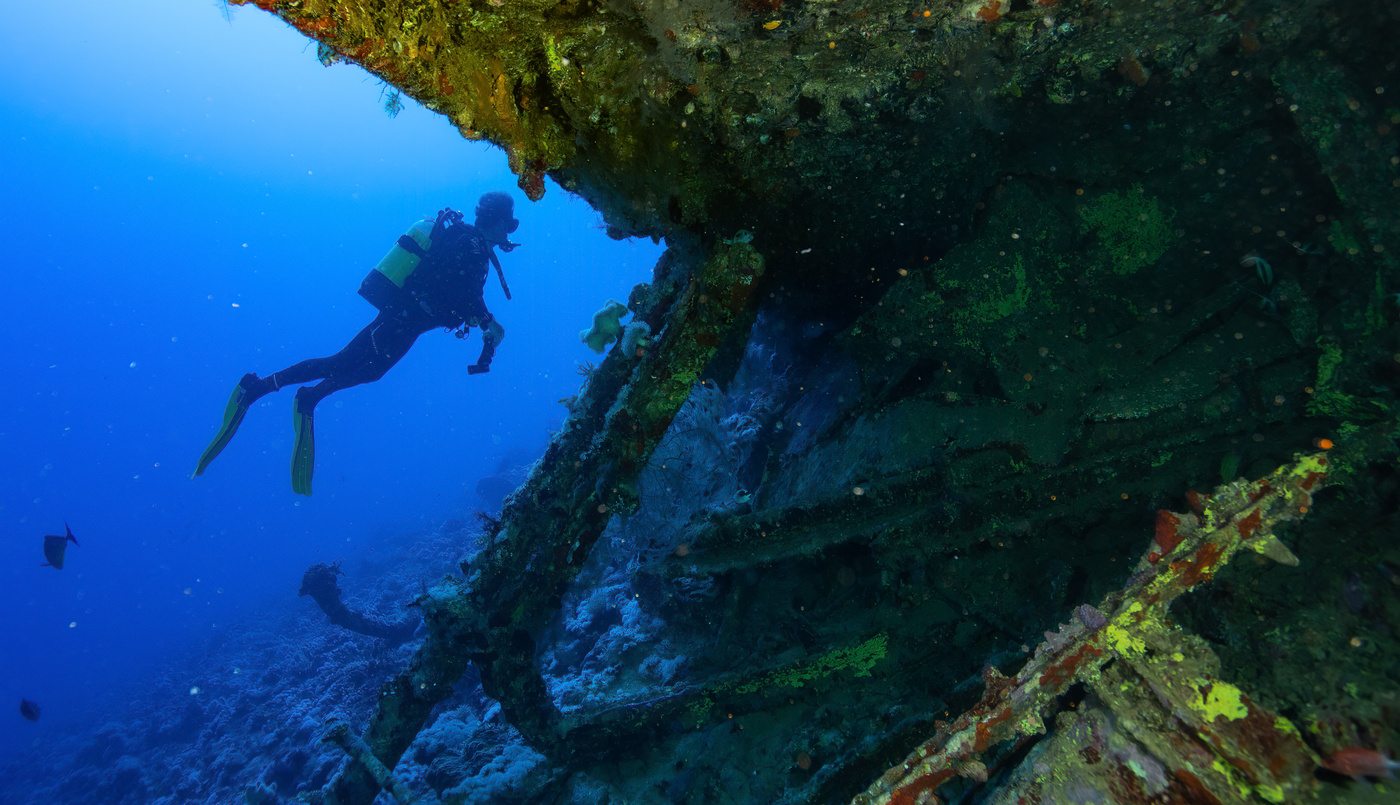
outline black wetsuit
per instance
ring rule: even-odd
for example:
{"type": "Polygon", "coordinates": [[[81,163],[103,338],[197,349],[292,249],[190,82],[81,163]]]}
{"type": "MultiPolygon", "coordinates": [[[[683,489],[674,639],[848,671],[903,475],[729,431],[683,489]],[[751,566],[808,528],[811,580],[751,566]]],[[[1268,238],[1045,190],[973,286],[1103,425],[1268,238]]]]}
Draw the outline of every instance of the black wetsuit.
{"type": "MultiPolygon", "coordinates": [[[[396,304],[383,304],[377,317],[335,355],[305,360],[260,379],[264,387],[250,390],[255,398],[285,386],[321,379],[320,383],[302,390],[298,396],[308,410],[326,396],[341,389],[378,380],[405,355],[421,334],[438,327],[454,329],[465,325],[485,328],[493,322],[484,302],[484,288],[492,247],[475,227],[465,224],[454,224],[463,228],[450,254],[442,254],[436,249],[404,281],[403,294],[396,304]]],[[[478,366],[488,365],[495,345],[487,340],[478,366]]]]}

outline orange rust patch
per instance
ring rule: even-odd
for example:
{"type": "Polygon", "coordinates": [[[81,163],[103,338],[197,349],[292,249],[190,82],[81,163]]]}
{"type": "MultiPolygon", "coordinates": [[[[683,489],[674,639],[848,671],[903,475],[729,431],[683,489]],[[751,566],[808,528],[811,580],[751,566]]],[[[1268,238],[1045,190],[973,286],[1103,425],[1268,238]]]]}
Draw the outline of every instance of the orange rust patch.
{"type": "Polygon", "coordinates": [[[890,797],[890,805],[914,805],[920,802],[937,800],[923,800],[920,795],[927,793],[931,796],[941,784],[955,775],[951,770],[941,770],[917,779],[891,792],[890,797]]]}
{"type": "Polygon", "coordinates": [[[1189,793],[1189,798],[1183,801],[1195,803],[1202,803],[1206,805],[1222,805],[1221,801],[1211,793],[1195,775],[1184,769],[1176,769],[1173,773],[1189,793]]]}
{"type": "Polygon", "coordinates": [[[1210,578],[1224,551],[1218,543],[1208,542],[1188,558],[1170,564],[1171,571],[1179,573],[1182,584],[1187,588],[1191,588],[1210,578]]]}
{"type": "Polygon", "coordinates": [[[1103,651],[1088,643],[1084,643],[1078,650],[1047,667],[1040,677],[1038,682],[1041,686],[1056,690],[1062,685],[1072,679],[1086,662],[1102,655],[1103,651]]]}
{"type": "Polygon", "coordinates": [[[1202,495],[1194,490],[1187,490],[1185,497],[1190,507],[1199,514],[1203,514],[1205,510],[1205,506],[1209,501],[1209,496],[1202,495]]]}
{"type": "Polygon", "coordinates": [[[1241,538],[1246,540],[1250,538],[1260,525],[1262,518],[1260,510],[1256,509],[1248,516],[1238,522],[1237,527],[1241,538]]]}
{"type": "Polygon", "coordinates": [[[1270,756],[1267,767],[1272,776],[1276,778],[1280,778],[1290,766],[1289,759],[1279,754],[1275,753],[1270,756]]]}
{"type": "Polygon", "coordinates": [[[975,732],[974,751],[982,752],[992,743],[991,729],[1001,723],[1010,720],[1011,716],[1010,708],[1003,707],[997,714],[987,717],[976,725],[975,732]]]}
{"type": "Polygon", "coordinates": [[[1156,521],[1154,538],[1162,556],[1169,553],[1181,543],[1183,537],[1177,532],[1181,520],[1173,513],[1164,509],[1158,511],[1156,521]]]}

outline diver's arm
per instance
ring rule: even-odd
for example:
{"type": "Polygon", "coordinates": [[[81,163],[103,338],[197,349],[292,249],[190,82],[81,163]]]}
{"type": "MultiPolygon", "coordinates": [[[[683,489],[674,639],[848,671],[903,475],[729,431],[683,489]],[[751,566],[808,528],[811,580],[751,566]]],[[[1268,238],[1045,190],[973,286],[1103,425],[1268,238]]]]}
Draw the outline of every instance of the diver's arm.
{"type": "Polygon", "coordinates": [[[505,329],[495,318],[488,313],[487,320],[481,323],[483,346],[477,363],[468,366],[468,374],[472,375],[487,372],[493,359],[497,347],[504,337],[505,329]]]}

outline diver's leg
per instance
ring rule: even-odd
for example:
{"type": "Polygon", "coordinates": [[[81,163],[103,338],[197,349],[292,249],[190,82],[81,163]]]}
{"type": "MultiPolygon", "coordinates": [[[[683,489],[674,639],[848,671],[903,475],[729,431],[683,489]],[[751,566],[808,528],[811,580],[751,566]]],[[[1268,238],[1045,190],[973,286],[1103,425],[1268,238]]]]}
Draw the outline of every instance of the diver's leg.
{"type": "Polygon", "coordinates": [[[269,376],[278,378],[284,383],[302,383],[321,378],[321,383],[299,389],[297,398],[308,411],[326,396],[342,389],[378,380],[403,357],[416,341],[417,337],[434,326],[419,322],[405,322],[381,317],[361,331],[344,349],[332,356],[305,361],[269,376]]]}
{"type": "Polygon", "coordinates": [[[291,470],[292,489],[295,493],[310,496],[314,464],[314,408],[322,399],[335,391],[379,379],[405,354],[420,334],[430,328],[419,323],[386,321],[365,329],[345,349],[328,359],[328,375],[321,382],[298,389],[293,406],[294,443],[291,470]]]}
{"type": "Polygon", "coordinates": [[[392,325],[392,320],[382,313],[360,331],[338,352],[332,355],[304,360],[262,378],[255,379],[259,397],[288,385],[294,385],[354,372],[365,364],[373,362],[377,350],[375,345],[376,333],[392,325]]]}
{"type": "Polygon", "coordinates": [[[194,475],[200,475],[233,437],[251,404],[262,397],[285,386],[308,382],[335,374],[340,367],[347,367],[351,370],[369,361],[374,353],[372,333],[387,319],[382,313],[363,329],[340,352],[328,357],[305,360],[265,377],[250,373],[244,375],[234,389],[227,404],[220,429],[200,457],[194,475]]]}
{"type": "Polygon", "coordinates": [[[253,373],[245,374],[235,387],[226,406],[222,423],[214,438],[199,458],[194,475],[199,476],[228,443],[236,432],[250,405],[261,397],[278,390],[284,386],[307,382],[334,374],[339,366],[356,367],[373,353],[372,332],[386,318],[381,314],[363,329],[338,353],[329,357],[306,360],[263,378],[253,373]]]}

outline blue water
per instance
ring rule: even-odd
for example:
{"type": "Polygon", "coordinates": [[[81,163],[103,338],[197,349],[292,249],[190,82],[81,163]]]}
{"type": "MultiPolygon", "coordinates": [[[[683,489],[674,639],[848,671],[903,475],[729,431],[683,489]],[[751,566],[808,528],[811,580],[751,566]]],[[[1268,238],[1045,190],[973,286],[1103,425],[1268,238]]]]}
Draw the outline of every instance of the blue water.
{"type": "Polygon", "coordinates": [[[542,202],[528,203],[497,148],[465,141],[443,119],[410,101],[395,119],[384,114],[384,85],[354,66],[321,67],[306,39],[266,13],[236,9],[230,25],[216,4],[173,0],[120,4],[82,0],[67,4],[8,3],[0,30],[0,228],[6,253],[0,273],[0,338],[6,349],[0,396],[0,657],[0,758],[88,717],[225,625],[295,596],[302,571],[313,562],[364,556],[380,537],[467,513],[478,503],[473,488],[509,451],[538,451],[566,412],[557,401],[578,389],[577,362],[595,357],[577,339],[593,311],[648,278],[660,249],[649,242],[612,242],[598,228],[598,214],[551,183],[542,202]],[[253,407],[236,438],[201,478],[190,479],[196,459],[213,436],[230,390],[244,371],[270,372],[304,358],[333,353],[375,313],[356,293],[360,280],[411,223],[448,205],[469,212],[482,191],[507,189],[516,200],[522,247],[502,258],[513,301],[489,278],[485,301],[508,331],[489,375],[467,376],[481,343],[432,331],[380,382],[339,392],[318,406],[315,496],[294,496],[289,483],[292,390],[268,396],[253,407]],[[66,520],[79,541],[62,572],[40,566],[42,535],[62,532],[66,520]],[[37,724],[19,719],[21,697],[44,707],[37,724]]]}

